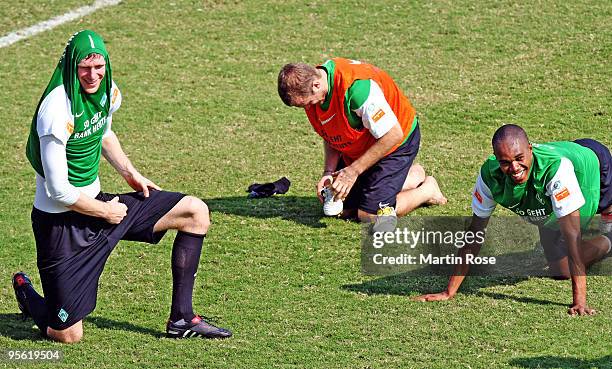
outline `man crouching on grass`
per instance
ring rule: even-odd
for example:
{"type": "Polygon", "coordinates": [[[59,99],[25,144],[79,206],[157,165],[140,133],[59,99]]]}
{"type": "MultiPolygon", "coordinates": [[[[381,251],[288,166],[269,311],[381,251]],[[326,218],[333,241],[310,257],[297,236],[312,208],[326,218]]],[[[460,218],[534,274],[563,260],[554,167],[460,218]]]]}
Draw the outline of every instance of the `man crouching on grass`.
{"type": "Polygon", "coordinates": [[[317,66],[300,63],[286,64],[278,74],[278,93],[285,105],[303,108],[311,125],[324,141],[324,163],[322,175],[316,186],[317,195],[321,201],[325,199],[324,214],[332,215],[326,211],[326,204],[333,199],[345,202],[337,208],[343,218],[357,218],[363,221],[376,220],[376,225],[391,224],[394,229],[397,216],[403,216],[421,206],[446,204],[447,200],[442,193],[434,177],[425,175],[423,167],[414,163],[420,144],[420,133],[419,120],[415,109],[396,83],[386,72],[368,63],[342,58],[333,58],[317,66]]]}
{"type": "MultiPolygon", "coordinates": [[[[470,230],[474,232],[484,231],[497,203],[509,209],[538,226],[540,239],[553,276],[572,280],[573,302],[567,313],[573,315],[592,315],[596,311],[587,305],[586,267],[610,254],[612,234],[602,219],[602,235],[585,241],[581,234],[595,214],[602,214],[602,218],[608,218],[612,212],[612,158],[609,149],[593,139],[582,139],[571,142],[551,142],[543,144],[531,144],[524,130],[516,125],[504,125],[496,131],[492,140],[494,155],[488,158],[482,166],[473,192],[472,203],[473,215],[470,230]]],[[[448,300],[454,296],[469,270],[467,263],[457,265],[445,292],[415,297],[419,301],[433,301],[448,300]]],[[[463,258],[469,254],[477,255],[482,244],[472,244],[461,249],[459,255],[463,258]]]]}
{"type": "Polygon", "coordinates": [[[27,275],[21,271],[13,276],[13,286],[19,307],[25,316],[31,316],[44,336],[63,343],[78,342],[83,336],[82,320],[95,309],[98,283],[107,258],[121,239],[157,244],[169,229],[178,230],[173,246],[171,263],[173,284],[172,301],[166,332],[169,337],[180,338],[200,336],[208,338],[225,338],[231,336],[231,332],[208,323],[193,312],[192,301],[193,288],[203,242],[210,223],[208,208],[200,199],[175,192],[164,191],[137,171],[123,151],[118,139],[111,127],[112,115],[121,105],[121,93],[112,78],[111,63],[102,38],[94,32],[85,30],[77,33],[70,39],[34,114],[25,154],[36,172],[36,192],[31,216],[37,251],[37,261],[44,297],[35,291],[27,275]],[[108,161],[136,192],[122,194],[101,193],[98,172],[101,155],[108,161]]]}

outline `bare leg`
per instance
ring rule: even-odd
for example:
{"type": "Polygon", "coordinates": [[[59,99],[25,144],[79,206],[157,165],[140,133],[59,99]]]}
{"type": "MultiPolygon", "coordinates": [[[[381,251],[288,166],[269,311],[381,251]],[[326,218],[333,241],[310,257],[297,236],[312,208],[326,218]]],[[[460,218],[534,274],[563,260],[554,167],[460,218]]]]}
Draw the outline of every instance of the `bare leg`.
{"type": "Polygon", "coordinates": [[[170,229],[197,234],[206,234],[210,224],[209,211],[207,205],[200,199],[190,196],[185,196],[167,213],[160,219],[157,222],[154,227],[154,232],[157,232],[170,229]]]}
{"type": "Polygon", "coordinates": [[[82,321],[79,321],[68,328],[61,330],[56,330],[49,327],[47,329],[47,336],[53,340],[63,343],[75,343],[80,341],[83,335],[82,321]]]}
{"type": "Polygon", "coordinates": [[[396,205],[396,212],[398,216],[403,216],[417,208],[424,205],[442,205],[446,204],[447,200],[442,193],[437,182],[433,176],[427,176],[422,184],[418,187],[413,189],[400,191],[397,196],[396,205]]]}
{"type": "Polygon", "coordinates": [[[402,190],[408,190],[416,188],[424,182],[426,178],[426,174],[424,168],[419,164],[413,164],[410,168],[406,179],[403,185],[402,190]]]}
{"type": "MultiPolygon", "coordinates": [[[[442,205],[446,204],[447,200],[442,193],[435,178],[431,176],[427,176],[421,185],[413,189],[403,190],[397,195],[395,208],[397,216],[404,216],[415,209],[424,205],[442,205]]],[[[357,216],[360,221],[374,221],[377,214],[371,214],[361,210],[357,210],[357,216]]],[[[354,218],[354,210],[350,210],[350,215],[354,218]]],[[[343,212],[343,217],[348,216],[349,212],[343,212]]]]}
{"type": "MultiPolygon", "coordinates": [[[[606,236],[598,236],[589,240],[583,240],[580,245],[581,258],[587,268],[605,256],[608,250],[608,241],[606,236]]],[[[557,261],[549,262],[549,266],[551,270],[551,275],[561,277],[561,279],[569,279],[571,275],[570,273],[568,257],[567,256],[557,261]]]]}

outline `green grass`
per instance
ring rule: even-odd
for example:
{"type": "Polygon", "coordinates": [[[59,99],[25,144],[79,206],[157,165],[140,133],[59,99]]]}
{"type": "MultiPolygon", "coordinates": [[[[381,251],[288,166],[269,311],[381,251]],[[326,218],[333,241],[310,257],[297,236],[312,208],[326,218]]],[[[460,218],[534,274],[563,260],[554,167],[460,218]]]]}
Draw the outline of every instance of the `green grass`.
{"type": "MultiPolygon", "coordinates": [[[[302,111],[285,107],[276,94],[276,75],[283,64],[294,61],[317,63],[335,55],[367,60],[387,70],[410,97],[422,118],[422,145],[418,161],[435,174],[450,201],[447,206],[417,210],[416,215],[470,215],[470,192],[478,167],[490,151],[490,135],[504,121],[522,124],[535,142],[592,137],[611,146],[610,78],[612,5],[604,1],[544,1],[515,3],[494,1],[379,2],[337,1],[183,1],[163,2],[127,1],[0,50],[0,156],[0,279],[0,348],[63,349],[64,361],[39,367],[110,368],[135,367],[306,368],[611,368],[612,285],[610,277],[589,277],[589,303],[601,312],[595,317],[571,318],[565,313],[572,297],[570,283],[538,278],[469,278],[454,301],[432,304],[412,303],[408,297],[445,288],[446,279],[441,277],[371,277],[360,274],[360,225],[323,217],[313,190],[322,162],[321,141],[312,130],[302,111]],[[25,270],[39,287],[29,215],[34,191],[34,175],[25,157],[24,148],[32,113],[70,34],[82,28],[92,28],[104,36],[112,59],[114,78],[123,92],[123,107],[114,115],[113,126],[132,161],[143,173],[163,187],[205,198],[212,211],[213,222],[200,265],[194,300],[197,310],[233,330],[236,337],[225,341],[173,341],[161,337],[169,309],[171,287],[170,256],[172,233],[156,246],[121,242],[110,257],[100,284],[97,308],[85,321],[84,342],[69,347],[41,340],[29,322],[18,321],[10,281],[12,271],[25,270]],[[275,180],[285,175],[293,181],[288,195],[258,201],[246,199],[244,190],[250,183],[275,180]]],[[[0,11],[0,34],[25,27],[78,6],[75,1],[29,2],[6,5],[0,11]]],[[[105,163],[100,173],[105,191],[129,191],[127,186],[105,163]]],[[[10,368],[22,364],[0,362],[10,368]]]]}

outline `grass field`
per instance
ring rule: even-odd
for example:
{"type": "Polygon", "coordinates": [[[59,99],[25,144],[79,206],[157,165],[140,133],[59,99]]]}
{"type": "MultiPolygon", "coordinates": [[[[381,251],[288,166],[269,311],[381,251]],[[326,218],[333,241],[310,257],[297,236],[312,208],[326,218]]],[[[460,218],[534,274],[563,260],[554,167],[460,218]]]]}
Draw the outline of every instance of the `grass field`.
{"type": "MultiPolygon", "coordinates": [[[[360,224],[324,218],[313,190],[322,166],[322,145],[301,111],[283,106],[276,92],[276,76],[283,64],[295,61],[318,63],[333,55],[366,60],[388,71],[412,100],[421,118],[423,139],[418,161],[439,179],[449,205],[418,210],[414,215],[470,215],[470,192],[479,166],[490,151],[490,135],[506,121],[522,125],[536,142],[591,137],[611,146],[612,3],[604,1],[405,1],[180,1],[127,1],[0,50],[0,157],[0,349],[62,349],[65,358],[59,363],[40,364],[35,367],[321,368],[612,368],[612,279],[607,276],[589,277],[589,304],[600,311],[593,317],[571,318],[565,313],[571,301],[571,283],[539,278],[469,278],[454,301],[426,304],[411,302],[408,297],[445,288],[446,277],[373,277],[360,274],[360,224]],[[10,282],[12,272],[25,270],[40,288],[29,216],[34,192],[34,174],[23,153],[33,111],[70,34],[86,27],[105,37],[113,65],[113,75],[123,94],[123,105],[113,118],[113,127],[137,169],[166,189],[185,192],[205,199],[212,211],[213,226],[207,237],[193,300],[198,311],[234,331],[235,337],[226,341],[170,340],[162,337],[171,297],[170,252],[174,235],[170,234],[157,246],[123,242],[113,251],[101,279],[97,308],[85,321],[85,340],[67,347],[40,339],[31,321],[20,322],[10,282]],[[264,200],[247,200],[245,190],[250,183],[272,181],[284,176],[293,182],[288,194],[264,200]]],[[[0,6],[0,36],[85,4],[74,1],[26,1],[0,6]]],[[[107,163],[102,165],[101,178],[105,192],[126,192],[129,188],[107,163]]],[[[17,367],[29,364],[0,361],[0,366],[17,367]]]]}

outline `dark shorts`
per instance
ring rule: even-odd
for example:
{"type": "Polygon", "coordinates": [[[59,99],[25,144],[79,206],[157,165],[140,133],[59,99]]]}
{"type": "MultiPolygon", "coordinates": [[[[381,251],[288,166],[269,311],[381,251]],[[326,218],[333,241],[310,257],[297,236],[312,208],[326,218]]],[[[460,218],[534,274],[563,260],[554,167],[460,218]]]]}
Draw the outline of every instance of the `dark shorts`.
{"type": "Polygon", "coordinates": [[[33,207],[31,218],[37,249],[37,263],[40,275],[45,299],[49,313],[48,322],[50,327],[57,330],[63,330],[78,322],[95,309],[98,283],[106,261],[113,249],[121,239],[157,244],[164,235],[165,231],[154,233],[153,229],[156,222],[172,209],[185,195],[180,193],[151,190],[149,198],[145,199],[141,193],[113,194],[101,193],[95,198],[102,201],[109,201],[117,195],[120,202],[126,204],[128,208],[127,214],[120,224],[111,224],[100,218],[88,216],[72,211],[57,214],[44,212],[33,207]]]}
{"type": "Polygon", "coordinates": [[[594,151],[598,158],[600,167],[600,199],[597,212],[599,214],[604,210],[612,205],[612,156],[608,148],[599,142],[592,139],[581,139],[573,141],[594,151]]]}
{"type": "Polygon", "coordinates": [[[382,204],[395,207],[397,194],[401,191],[408,174],[408,172],[416,157],[419,149],[421,136],[418,124],[406,141],[392,153],[386,156],[359,176],[344,203],[345,209],[359,209],[370,214],[375,214],[382,204]]]}

